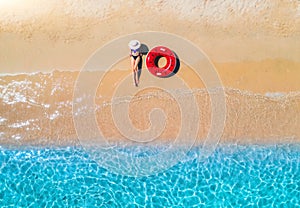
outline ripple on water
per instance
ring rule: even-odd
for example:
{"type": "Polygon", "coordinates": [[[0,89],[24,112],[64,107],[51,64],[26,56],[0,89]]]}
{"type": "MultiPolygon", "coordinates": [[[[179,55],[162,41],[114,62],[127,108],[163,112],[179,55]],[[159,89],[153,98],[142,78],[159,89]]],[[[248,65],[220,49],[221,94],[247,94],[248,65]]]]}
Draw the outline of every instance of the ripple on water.
{"type": "MultiPolygon", "coordinates": [[[[293,207],[300,204],[300,191],[299,187],[300,179],[299,169],[300,155],[300,145],[292,145],[256,146],[243,146],[231,145],[219,147],[211,157],[202,162],[197,161],[195,155],[199,155],[200,149],[196,148],[192,149],[189,154],[190,159],[179,163],[167,171],[152,176],[137,178],[112,174],[91,160],[83,150],[75,147],[16,150],[0,148],[0,206],[6,205],[50,207],[55,205],[62,206],[70,206],[89,207],[93,206],[116,207],[130,205],[138,207],[143,207],[150,204],[154,207],[188,207],[209,206],[213,207],[248,206],[270,206],[284,204],[293,207]]],[[[136,148],[126,149],[118,148],[129,153],[136,148]]],[[[158,151],[146,149],[150,155],[158,151]]],[[[136,158],[144,155],[139,154],[131,154],[136,158]]]]}

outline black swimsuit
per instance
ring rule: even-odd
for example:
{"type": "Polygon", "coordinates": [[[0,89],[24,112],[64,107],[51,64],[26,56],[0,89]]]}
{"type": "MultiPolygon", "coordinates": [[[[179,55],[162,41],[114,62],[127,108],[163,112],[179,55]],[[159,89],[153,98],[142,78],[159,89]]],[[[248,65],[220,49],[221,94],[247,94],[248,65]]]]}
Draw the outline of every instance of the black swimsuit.
{"type": "Polygon", "coordinates": [[[134,59],[135,60],[141,55],[133,56],[135,55],[131,55],[134,59]]]}
{"type": "MultiPolygon", "coordinates": [[[[135,60],[140,56],[141,56],[140,52],[139,55],[135,56],[133,55],[129,55],[132,56],[134,59],[135,60]]],[[[137,50],[132,50],[130,51],[135,53],[140,51],[138,50],[140,49],[135,49],[137,50]]]]}

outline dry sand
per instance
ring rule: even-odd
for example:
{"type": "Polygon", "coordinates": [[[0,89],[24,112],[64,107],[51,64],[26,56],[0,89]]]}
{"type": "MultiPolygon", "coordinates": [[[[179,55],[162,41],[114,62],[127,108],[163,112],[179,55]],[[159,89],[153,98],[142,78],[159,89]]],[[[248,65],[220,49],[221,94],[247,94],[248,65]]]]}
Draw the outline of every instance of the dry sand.
{"type": "Polygon", "coordinates": [[[296,91],[300,89],[298,79],[299,75],[300,45],[300,4],[298,0],[290,1],[251,1],[247,0],[239,1],[177,1],[164,1],[160,2],[152,1],[81,1],[77,3],[70,1],[39,1],[29,0],[25,2],[14,0],[3,4],[0,8],[0,73],[13,73],[60,70],[80,70],[92,53],[106,43],[114,39],[127,34],[146,31],[160,31],[178,35],[191,41],[204,51],[215,65],[225,86],[244,89],[257,92],[272,91],[296,91]]]}
{"type": "MultiPolygon", "coordinates": [[[[30,77],[24,75],[17,77],[3,76],[7,74],[15,74],[36,72],[67,71],[75,71],[74,74],[56,72],[51,75],[70,80],[69,85],[63,93],[55,96],[51,95],[52,85],[46,87],[45,96],[39,97],[39,104],[62,100],[72,100],[72,88],[77,75],[93,52],[112,40],[124,35],[147,31],[157,31],[175,34],[191,41],[205,53],[214,65],[224,86],[228,89],[235,89],[227,92],[227,120],[223,141],[259,140],[257,139],[277,141],[286,139],[299,140],[299,101],[297,96],[276,101],[262,96],[266,93],[285,92],[296,92],[300,90],[300,1],[288,1],[247,0],[239,1],[228,0],[220,1],[117,1],[84,1],[76,2],[69,0],[59,1],[33,0],[23,1],[13,0],[11,1],[0,1],[0,58],[1,86],[7,86],[15,79],[30,79],[34,82],[41,82],[40,76],[30,77]],[[245,92],[252,92],[251,96],[247,98],[245,92]],[[236,90],[241,90],[244,95],[240,95],[236,90]]],[[[22,143],[22,139],[17,141],[12,135],[25,135],[26,129],[15,129],[8,127],[14,123],[24,121],[34,115],[44,115],[54,113],[56,105],[47,110],[38,107],[25,110],[26,105],[20,103],[16,106],[8,106],[2,97],[1,117],[9,119],[1,123],[1,132],[8,135],[2,139],[3,142],[22,143]]],[[[38,125],[41,130],[27,132],[23,142],[43,137],[47,144],[49,138],[63,144],[64,137],[73,140],[76,136],[73,124],[70,105],[68,106],[63,117],[57,120],[49,121],[41,119],[38,125]]],[[[124,60],[115,65],[102,84],[101,96],[107,98],[112,97],[113,90],[123,76],[130,74],[129,61],[124,60]]],[[[177,75],[187,81],[192,88],[197,89],[204,88],[203,84],[184,63],[177,75]]],[[[119,137],[108,113],[98,117],[107,137],[119,137]]],[[[170,126],[161,137],[168,138],[174,137],[177,127],[170,126]]],[[[144,113],[154,104],[165,106],[166,102],[155,100],[147,103],[144,113]]],[[[199,138],[203,138],[209,126],[209,115],[205,121],[205,126],[199,134],[199,138]]],[[[200,102],[208,99],[203,95],[200,99],[199,105],[203,112],[207,112],[207,106],[200,102]]],[[[135,124],[142,128],[147,127],[147,118],[135,124]]],[[[166,110],[172,115],[177,110],[170,108],[166,110]]],[[[149,74],[143,73],[141,83],[147,78],[149,74]]],[[[134,120],[146,116],[137,113],[134,120]]],[[[55,77],[49,77],[49,82],[55,82],[55,77]]],[[[172,118],[172,123],[179,118],[172,118]]],[[[105,100],[99,100],[99,105],[105,100]]]]}

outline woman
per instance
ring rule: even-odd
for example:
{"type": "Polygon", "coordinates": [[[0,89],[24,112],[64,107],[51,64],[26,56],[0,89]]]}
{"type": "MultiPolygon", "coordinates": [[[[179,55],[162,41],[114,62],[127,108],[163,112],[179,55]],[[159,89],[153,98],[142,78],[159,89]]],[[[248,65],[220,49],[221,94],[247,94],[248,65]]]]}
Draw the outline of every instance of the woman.
{"type": "Polygon", "coordinates": [[[137,40],[131,40],[128,45],[131,51],[130,52],[131,67],[133,71],[134,85],[137,87],[139,83],[139,70],[141,70],[137,67],[139,67],[140,60],[141,62],[142,54],[140,53],[140,49],[141,43],[137,40]]]}

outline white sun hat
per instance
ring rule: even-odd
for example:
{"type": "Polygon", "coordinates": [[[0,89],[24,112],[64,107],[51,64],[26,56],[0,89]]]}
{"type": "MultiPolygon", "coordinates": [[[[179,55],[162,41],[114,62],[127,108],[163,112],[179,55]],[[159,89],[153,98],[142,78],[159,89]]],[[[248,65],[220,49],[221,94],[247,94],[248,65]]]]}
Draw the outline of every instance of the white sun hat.
{"type": "Polygon", "coordinates": [[[141,44],[138,40],[131,40],[128,45],[130,48],[130,49],[135,50],[139,48],[140,48],[141,44]]]}

